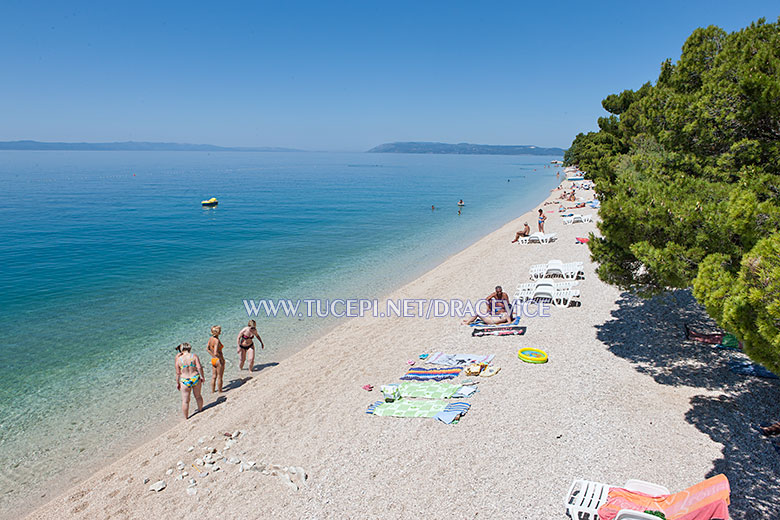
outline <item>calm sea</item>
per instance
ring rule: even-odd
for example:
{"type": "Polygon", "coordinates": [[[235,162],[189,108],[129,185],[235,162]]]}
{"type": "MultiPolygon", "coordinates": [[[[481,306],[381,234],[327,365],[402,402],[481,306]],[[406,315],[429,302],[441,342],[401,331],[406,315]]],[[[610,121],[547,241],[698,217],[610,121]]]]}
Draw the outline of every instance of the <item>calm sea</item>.
{"type": "MultiPolygon", "coordinates": [[[[5,457],[0,468],[0,509],[15,502],[59,473],[80,479],[79,469],[123,445],[179,420],[179,403],[171,367],[174,346],[188,340],[203,359],[210,325],[222,324],[227,358],[226,383],[239,377],[234,344],[237,331],[247,321],[243,298],[326,298],[377,297],[419,275],[483,235],[528,210],[557,185],[556,170],[547,166],[553,157],[305,153],[112,152],[5,152],[0,152],[0,290],[3,298],[0,310],[4,380],[0,388],[0,446],[5,457]],[[221,201],[216,209],[203,209],[199,201],[215,196],[221,201]],[[456,204],[461,197],[467,203],[460,213],[456,204]]],[[[258,320],[267,351],[259,351],[258,363],[281,360],[335,322],[317,318],[258,320]]]]}

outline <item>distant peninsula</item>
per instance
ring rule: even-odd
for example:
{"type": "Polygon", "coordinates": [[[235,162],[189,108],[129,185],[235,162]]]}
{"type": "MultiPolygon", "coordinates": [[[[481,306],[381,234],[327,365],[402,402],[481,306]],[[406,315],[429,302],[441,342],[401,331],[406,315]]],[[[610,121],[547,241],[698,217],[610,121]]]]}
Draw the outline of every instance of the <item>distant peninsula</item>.
{"type": "Polygon", "coordinates": [[[303,151],[289,148],[265,147],[226,147],[204,144],[190,144],[155,142],[135,142],[131,141],[121,142],[92,143],[82,142],[73,143],[59,142],[43,142],[28,140],[12,141],[0,142],[0,150],[47,150],[70,151],[192,151],[225,152],[245,151],[254,152],[298,152],[303,151]]]}
{"type": "Polygon", "coordinates": [[[547,148],[530,145],[483,145],[467,143],[452,144],[435,142],[395,142],[382,144],[367,151],[370,153],[405,153],[428,154],[463,154],[486,155],[547,155],[562,156],[566,150],[559,148],[547,148]]]}

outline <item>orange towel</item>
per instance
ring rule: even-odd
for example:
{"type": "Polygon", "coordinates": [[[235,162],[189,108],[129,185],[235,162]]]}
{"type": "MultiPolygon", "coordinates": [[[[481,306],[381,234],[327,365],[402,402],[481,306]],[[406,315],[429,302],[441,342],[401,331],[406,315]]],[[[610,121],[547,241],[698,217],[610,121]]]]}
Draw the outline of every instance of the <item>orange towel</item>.
{"type": "Polygon", "coordinates": [[[662,511],[668,520],[725,520],[729,519],[728,506],[730,502],[730,490],[729,483],[725,475],[719,474],[678,493],[670,495],[653,496],[620,488],[610,488],[607,501],[597,510],[600,520],[613,520],[621,509],[662,511]]]}

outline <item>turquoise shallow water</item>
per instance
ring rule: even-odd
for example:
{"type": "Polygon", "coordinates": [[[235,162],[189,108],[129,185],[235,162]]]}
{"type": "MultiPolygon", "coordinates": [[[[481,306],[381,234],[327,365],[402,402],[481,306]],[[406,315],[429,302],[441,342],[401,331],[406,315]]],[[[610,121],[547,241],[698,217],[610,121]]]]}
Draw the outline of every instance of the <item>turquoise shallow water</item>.
{"type": "MultiPolygon", "coordinates": [[[[239,377],[233,344],[238,330],[246,321],[243,298],[331,298],[376,297],[416,277],[486,233],[528,210],[558,183],[548,157],[306,153],[0,152],[0,256],[2,355],[5,362],[4,384],[0,386],[0,446],[8,459],[0,468],[0,508],[62,469],[83,466],[113,442],[122,442],[178,420],[178,401],[171,366],[174,345],[188,340],[204,359],[209,325],[222,324],[228,362],[226,382],[239,377]],[[214,195],[221,201],[216,209],[202,209],[199,202],[214,195]],[[459,216],[456,202],[462,197],[468,203],[459,216]]],[[[256,361],[280,360],[335,321],[316,319],[258,320],[267,348],[256,361]]]]}

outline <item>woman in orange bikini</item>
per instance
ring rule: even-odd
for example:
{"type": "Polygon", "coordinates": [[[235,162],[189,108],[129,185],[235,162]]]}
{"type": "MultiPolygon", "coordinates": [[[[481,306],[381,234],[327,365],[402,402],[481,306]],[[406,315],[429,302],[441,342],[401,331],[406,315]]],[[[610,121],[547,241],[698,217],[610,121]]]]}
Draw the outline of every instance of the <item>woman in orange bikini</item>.
{"type": "Polygon", "coordinates": [[[223,393],[223,378],[225,367],[225,359],[222,352],[223,346],[219,338],[221,331],[221,326],[213,326],[211,329],[211,337],[208,341],[207,350],[211,356],[211,363],[213,370],[211,385],[212,393],[216,392],[223,393]]]}

